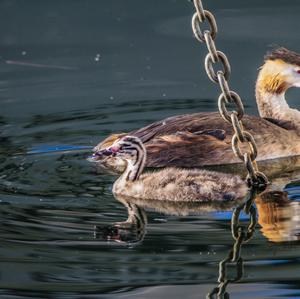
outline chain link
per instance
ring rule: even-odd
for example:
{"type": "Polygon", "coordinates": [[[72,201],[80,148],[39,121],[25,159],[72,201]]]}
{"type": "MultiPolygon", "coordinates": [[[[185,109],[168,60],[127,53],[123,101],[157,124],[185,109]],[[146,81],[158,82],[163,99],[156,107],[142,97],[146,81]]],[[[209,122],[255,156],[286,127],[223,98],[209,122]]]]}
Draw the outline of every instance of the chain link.
{"type": "MultiPolygon", "coordinates": [[[[197,12],[193,15],[192,20],[192,26],[195,37],[201,42],[205,42],[205,39],[204,34],[201,28],[201,24],[206,21],[209,23],[210,29],[210,30],[205,31],[210,33],[213,40],[215,39],[218,31],[216,21],[212,13],[206,10],[202,10],[199,15],[198,12],[197,12]],[[202,21],[199,21],[201,17],[202,21]]],[[[197,6],[195,4],[196,10],[197,10],[197,6]]],[[[200,3],[199,1],[198,4],[200,3]]]]}
{"type": "Polygon", "coordinates": [[[220,113],[222,117],[226,122],[231,123],[232,121],[231,116],[232,118],[232,114],[236,114],[237,117],[239,121],[243,118],[244,114],[244,108],[240,97],[237,93],[233,91],[229,91],[230,101],[231,102],[233,102],[236,106],[237,111],[235,111],[235,110],[230,113],[228,111],[226,107],[226,99],[224,94],[222,92],[220,95],[218,101],[218,105],[220,113]]]}
{"type": "Polygon", "coordinates": [[[222,71],[218,71],[217,74],[218,78],[218,82],[220,86],[222,93],[221,93],[225,99],[226,103],[230,103],[232,96],[232,94],[229,88],[227,80],[226,80],[223,72],[222,71]]]}
{"type": "MultiPolygon", "coordinates": [[[[228,80],[230,76],[231,72],[231,68],[228,60],[226,56],[223,52],[217,50],[216,53],[217,58],[217,62],[219,62],[222,64],[223,68],[223,70],[215,71],[213,65],[217,63],[215,63],[213,62],[213,58],[210,53],[208,53],[205,59],[205,67],[208,77],[209,75],[210,80],[214,82],[214,83],[218,83],[218,78],[217,74],[218,72],[222,72],[226,80],[228,80]]],[[[213,39],[212,42],[214,43],[213,39]]]]}
{"type": "Polygon", "coordinates": [[[244,130],[242,123],[242,119],[244,115],[244,107],[240,96],[229,88],[228,82],[231,72],[230,64],[226,55],[217,49],[215,41],[218,31],[217,24],[214,15],[209,11],[204,9],[201,0],[193,0],[196,11],[192,18],[192,27],[194,35],[198,41],[205,43],[208,49],[208,53],[205,59],[205,69],[210,80],[219,85],[221,90],[221,95],[219,96],[218,105],[221,116],[224,120],[232,125],[234,130],[234,134],[232,138],[232,146],[234,154],[244,163],[248,172],[247,180],[250,186],[256,186],[265,187],[268,183],[268,179],[263,173],[258,170],[256,162],[257,154],[257,147],[253,136],[248,132],[244,130]],[[249,151],[243,154],[240,145],[242,144],[248,144],[249,151]],[[228,111],[227,106],[229,103],[234,105],[236,110],[228,111]],[[209,30],[204,30],[201,28],[205,22],[209,24],[209,30]],[[215,70],[214,68],[217,64],[221,64],[223,70],[215,70]]]}

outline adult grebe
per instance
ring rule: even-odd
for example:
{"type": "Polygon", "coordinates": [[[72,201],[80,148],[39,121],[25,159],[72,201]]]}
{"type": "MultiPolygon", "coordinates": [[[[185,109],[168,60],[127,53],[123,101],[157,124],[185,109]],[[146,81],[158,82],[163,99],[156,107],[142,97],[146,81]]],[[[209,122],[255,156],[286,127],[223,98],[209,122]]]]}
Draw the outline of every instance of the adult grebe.
{"type": "Polygon", "coordinates": [[[246,197],[248,189],[246,183],[239,176],[203,170],[193,170],[174,168],[167,168],[153,172],[147,172],[142,174],[146,160],[146,150],[143,144],[139,138],[132,136],[125,136],[117,141],[110,147],[99,152],[96,149],[92,160],[96,161],[104,155],[109,156],[115,156],[126,161],[126,167],[124,172],[117,181],[113,184],[113,193],[117,196],[119,195],[134,198],[165,201],[183,201],[192,202],[196,201],[211,202],[235,201],[246,197]]]}
{"type": "MultiPolygon", "coordinates": [[[[265,56],[265,62],[259,73],[256,85],[256,96],[260,117],[245,115],[243,119],[244,128],[255,136],[259,154],[257,159],[260,163],[260,169],[270,175],[279,171],[290,170],[300,166],[300,159],[294,159],[293,157],[300,155],[300,112],[289,107],[285,99],[285,92],[291,87],[300,87],[300,55],[284,48],[278,48],[265,56]],[[272,163],[272,159],[286,158],[292,158],[287,160],[281,159],[281,163],[272,163]]],[[[221,118],[218,113],[196,113],[170,117],[129,133],[128,134],[139,137],[145,145],[147,153],[146,167],[160,167],[173,166],[189,168],[202,167],[211,167],[223,165],[234,166],[240,162],[234,155],[231,148],[231,141],[233,133],[232,127],[221,118]]],[[[107,157],[103,156],[99,161],[101,165],[117,172],[123,171],[126,165],[123,159],[111,156],[107,157]]],[[[95,149],[99,151],[109,146],[126,134],[113,134],[98,145],[95,149]]]]}

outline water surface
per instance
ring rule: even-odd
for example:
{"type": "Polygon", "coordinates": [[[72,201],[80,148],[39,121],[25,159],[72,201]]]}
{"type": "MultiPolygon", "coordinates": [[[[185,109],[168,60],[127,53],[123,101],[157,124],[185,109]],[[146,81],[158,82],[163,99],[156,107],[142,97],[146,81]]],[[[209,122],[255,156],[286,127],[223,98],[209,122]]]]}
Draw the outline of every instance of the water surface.
{"type": "MultiPolygon", "coordinates": [[[[117,0],[103,1],[43,1],[1,0],[0,5],[0,204],[0,297],[13,299],[28,298],[163,298],[203,298],[217,285],[219,262],[227,256],[234,243],[230,229],[231,211],[205,212],[199,208],[189,207],[190,215],[178,215],[174,210],[151,207],[146,208],[148,224],[143,234],[125,236],[129,242],[118,242],[120,238],[112,228],[113,223],[125,221],[128,215],[126,207],[112,196],[111,189],[115,176],[98,170],[85,159],[91,154],[86,148],[93,146],[110,133],[128,131],[170,115],[202,111],[215,111],[218,89],[208,79],[203,69],[204,47],[193,39],[190,24],[193,7],[189,1],[170,0],[160,1],[117,0]],[[95,226],[104,228],[99,234],[95,233],[95,226]]],[[[282,178],[272,185],[273,192],[257,199],[258,225],[253,238],[241,247],[245,273],[239,282],[229,284],[227,290],[233,298],[299,298],[299,212],[300,186],[298,174],[282,174],[282,178]]],[[[229,55],[232,67],[231,86],[242,95],[248,113],[257,114],[254,93],[255,78],[263,56],[272,44],[282,45],[299,52],[298,29],[300,6],[299,1],[285,0],[243,2],[230,0],[223,3],[209,0],[208,6],[216,15],[219,26],[218,47],[229,55]]],[[[287,93],[290,105],[299,108],[298,90],[287,93]]],[[[229,266],[229,276],[234,277],[236,268],[229,266]]]]}

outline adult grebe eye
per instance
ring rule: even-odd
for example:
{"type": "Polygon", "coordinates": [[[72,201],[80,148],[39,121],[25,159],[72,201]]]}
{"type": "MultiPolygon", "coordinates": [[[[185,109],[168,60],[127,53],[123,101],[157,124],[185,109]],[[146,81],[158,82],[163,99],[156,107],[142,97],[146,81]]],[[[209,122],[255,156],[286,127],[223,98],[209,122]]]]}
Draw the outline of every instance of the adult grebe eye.
{"type": "Polygon", "coordinates": [[[299,69],[295,71],[298,72],[296,73],[300,74],[300,69],[299,69]]]}

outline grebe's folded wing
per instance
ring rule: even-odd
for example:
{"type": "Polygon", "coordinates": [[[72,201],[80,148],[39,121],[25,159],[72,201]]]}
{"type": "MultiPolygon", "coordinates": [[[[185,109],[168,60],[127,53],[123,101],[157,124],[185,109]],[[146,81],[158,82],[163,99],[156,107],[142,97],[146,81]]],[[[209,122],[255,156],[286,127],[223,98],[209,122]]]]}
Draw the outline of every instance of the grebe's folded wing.
{"type": "Polygon", "coordinates": [[[188,114],[180,115],[169,117],[159,121],[153,123],[145,127],[130,132],[129,134],[139,137],[143,143],[146,143],[155,137],[161,136],[163,135],[174,134],[178,132],[188,132],[192,133],[199,132],[206,130],[213,130],[217,128],[224,128],[224,122],[221,118],[218,113],[195,113],[193,114],[188,114]]]}
{"type": "Polygon", "coordinates": [[[174,134],[164,135],[154,138],[146,144],[147,154],[147,167],[160,167],[171,166],[192,168],[195,167],[200,167],[204,165],[209,165],[224,164],[229,161],[235,163],[239,162],[237,158],[234,155],[231,148],[231,140],[224,138],[224,135],[218,136],[222,130],[216,130],[211,133],[217,133],[218,138],[210,134],[195,132],[197,133],[183,132],[178,132],[174,134]]]}
{"type": "Polygon", "coordinates": [[[195,132],[192,134],[199,135],[209,135],[214,137],[220,140],[224,140],[226,137],[226,131],[221,129],[205,129],[207,130],[197,131],[199,132],[195,132]]]}

